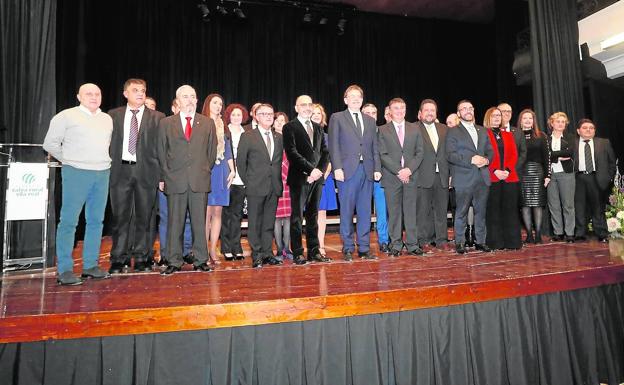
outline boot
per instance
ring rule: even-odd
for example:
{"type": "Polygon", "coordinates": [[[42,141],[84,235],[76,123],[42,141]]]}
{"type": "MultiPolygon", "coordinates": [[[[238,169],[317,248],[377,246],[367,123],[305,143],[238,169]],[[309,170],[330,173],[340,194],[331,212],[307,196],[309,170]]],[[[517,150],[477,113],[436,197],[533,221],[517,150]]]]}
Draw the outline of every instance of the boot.
{"type": "Polygon", "coordinates": [[[470,247],[474,247],[475,242],[474,227],[473,225],[467,225],[466,227],[465,240],[466,238],[465,245],[465,246],[470,247]]]}
{"type": "Polygon", "coordinates": [[[526,244],[534,243],[535,241],[532,230],[527,230],[527,235],[524,242],[526,244]]]}
{"type": "Polygon", "coordinates": [[[542,239],[541,232],[540,230],[536,230],[534,243],[536,244],[540,244],[542,243],[542,239]]]}

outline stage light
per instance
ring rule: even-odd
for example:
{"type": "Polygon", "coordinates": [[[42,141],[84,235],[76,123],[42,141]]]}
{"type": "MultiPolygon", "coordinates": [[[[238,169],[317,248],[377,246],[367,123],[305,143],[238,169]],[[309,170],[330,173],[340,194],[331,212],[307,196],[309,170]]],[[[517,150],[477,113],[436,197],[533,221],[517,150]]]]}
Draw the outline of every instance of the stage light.
{"type": "Polygon", "coordinates": [[[338,20],[337,25],[337,34],[340,36],[344,34],[347,21],[344,17],[342,17],[338,20]]]}
{"type": "Polygon", "coordinates": [[[225,6],[223,0],[222,0],[220,4],[218,6],[217,4],[216,10],[223,16],[224,16],[228,15],[228,11],[225,6]]]}
{"type": "Polygon", "coordinates": [[[311,23],[313,17],[311,13],[310,13],[308,8],[306,8],[306,12],[303,17],[303,22],[306,23],[311,23]]]}
{"type": "Polygon", "coordinates": [[[241,7],[241,2],[239,2],[238,5],[238,7],[234,8],[233,13],[240,19],[245,19],[246,17],[246,16],[242,10],[241,7]]]}
{"type": "Polygon", "coordinates": [[[203,21],[209,21],[210,19],[210,11],[206,3],[204,2],[202,2],[197,4],[197,7],[199,10],[203,21]]]}
{"type": "Polygon", "coordinates": [[[326,25],[328,22],[328,18],[326,17],[321,17],[319,21],[319,25],[326,25]]]}

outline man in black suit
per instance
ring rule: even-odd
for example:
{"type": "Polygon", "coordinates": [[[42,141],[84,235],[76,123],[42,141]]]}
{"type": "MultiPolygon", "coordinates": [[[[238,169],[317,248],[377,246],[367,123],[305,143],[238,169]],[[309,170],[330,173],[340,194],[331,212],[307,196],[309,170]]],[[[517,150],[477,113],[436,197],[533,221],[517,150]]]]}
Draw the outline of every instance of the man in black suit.
{"type": "Polygon", "coordinates": [[[423,151],[424,155],[423,160],[419,168],[416,180],[418,188],[417,200],[418,216],[418,228],[419,246],[426,252],[432,251],[432,245],[434,241],[436,248],[444,250],[448,246],[447,229],[447,219],[449,176],[449,168],[446,156],[446,138],[448,127],[440,123],[436,123],[437,111],[437,103],[431,99],[424,99],[420,105],[420,120],[417,125],[424,140],[423,151]]]}
{"type": "Polygon", "coordinates": [[[476,250],[490,252],[489,247],[485,244],[486,232],[485,220],[489,187],[491,183],[488,165],[493,158],[493,149],[491,145],[485,128],[475,124],[474,108],[471,102],[467,100],[463,100],[458,103],[458,114],[461,123],[456,127],[448,131],[446,141],[446,149],[452,180],[456,193],[456,212],[454,225],[456,249],[457,253],[462,254],[466,252],[465,243],[465,237],[466,221],[469,208],[472,204],[474,209],[476,244],[476,250]]]}
{"type": "Polygon", "coordinates": [[[167,196],[168,215],[167,244],[168,255],[167,257],[168,267],[160,273],[167,275],[179,271],[184,263],[182,241],[187,209],[190,215],[193,244],[192,249],[194,270],[210,271],[211,269],[207,263],[208,255],[205,233],[207,194],[210,190],[211,171],[215,161],[217,144],[215,124],[213,120],[196,112],[197,100],[195,91],[191,86],[183,85],[177,89],[176,94],[181,113],[161,119],[159,127],[159,158],[162,180],[159,187],[167,196]]]}
{"type": "Polygon", "coordinates": [[[129,79],[125,82],[123,94],[128,104],[108,111],[113,121],[113,129],[109,151],[112,161],[110,179],[110,199],[113,216],[113,224],[110,274],[121,273],[130,265],[130,259],[134,256],[134,268],[135,272],[152,271],[148,260],[151,254],[151,234],[150,219],[155,206],[159,180],[158,147],[158,125],[164,114],[145,107],[146,83],[143,79],[129,79]]]}
{"type": "Polygon", "coordinates": [[[594,122],[589,119],[581,119],[576,128],[580,138],[576,138],[573,154],[575,161],[576,180],[575,195],[575,211],[576,219],[575,234],[577,240],[585,240],[588,221],[588,213],[591,218],[594,233],[601,242],[607,242],[608,233],[605,215],[605,208],[609,193],[609,189],[616,171],[616,158],[612,147],[608,139],[595,137],[596,129],[594,122]]]}
{"type": "Polygon", "coordinates": [[[237,163],[237,169],[246,187],[248,210],[248,238],[252,251],[253,267],[260,267],[264,264],[276,265],[283,263],[273,255],[272,246],[273,234],[278,197],[282,195],[283,189],[281,174],[283,147],[282,135],[271,130],[275,112],[270,104],[261,104],[256,111],[256,116],[258,123],[258,129],[246,131],[242,135],[238,146],[237,163]]]}
{"type": "Polygon", "coordinates": [[[406,241],[405,245],[410,255],[422,255],[423,251],[418,245],[417,222],[417,212],[416,208],[417,198],[417,174],[423,160],[423,138],[420,131],[416,125],[405,121],[406,105],[402,98],[394,98],[389,103],[391,121],[379,127],[378,138],[378,145],[382,176],[380,181],[384,189],[388,213],[390,241],[390,256],[399,256],[403,246],[402,228],[405,224],[406,241]]]}
{"type": "Polygon", "coordinates": [[[283,127],[283,135],[284,147],[289,163],[287,182],[290,189],[291,209],[291,220],[290,232],[293,255],[293,262],[297,264],[305,264],[306,260],[303,257],[302,232],[302,217],[305,212],[306,225],[307,261],[330,262],[331,259],[319,253],[319,247],[317,218],[319,202],[324,181],[323,177],[329,161],[329,155],[326,145],[322,128],[310,120],[313,110],[313,103],[311,97],[307,95],[301,95],[296,100],[295,109],[298,115],[283,127]]]}

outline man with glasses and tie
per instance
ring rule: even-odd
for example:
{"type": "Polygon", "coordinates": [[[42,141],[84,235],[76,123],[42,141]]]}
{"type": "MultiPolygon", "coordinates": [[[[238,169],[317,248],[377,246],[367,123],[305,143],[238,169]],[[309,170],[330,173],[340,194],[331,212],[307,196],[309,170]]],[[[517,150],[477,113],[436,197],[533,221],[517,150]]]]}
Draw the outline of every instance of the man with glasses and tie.
{"type": "Polygon", "coordinates": [[[210,271],[205,231],[207,194],[210,190],[211,171],[215,161],[217,145],[215,124],[213,120],[196,112],[197,104],[196,92],[191,86],[183,85],[177,89],[176,96],[180,109],[179,113],[161,120],[159,126],[159,146],[158,150],[162,181],[158,187],[167,195],[168,217],[167,239],[168,265],[160,274],[168,275],[181,270],[183,263],[183,234],[187,209],[190,215],[193,243],[191,248],[194,270],[203,271],[210,271]]]}
{"type": "Polygon", "coordinates": [[[422,134],[416,125],[405,121],[406,107],[405,101],[400,98],[394,98],[389,103],[391,121],[379,127],[378,140],[378,147],[382,170],[381,182],[384,189],[388,211],[390,243],[390,255],[395,257],[399,256],[404,245],[402,231],[404,223],[406,238],[405,245],[410,255],[422,255],[423,251],[418,245],[417,222],[417,189],[416,176],[424,155],[422,134]]]}
{"type": "Polygon", "coordinates": [[[293,263],[298,264],[305,264],[306,260],[303,256],[302,231],[302,218],[305,212],[306,226],[307,260],[311,262],[330,262],[331,259],[320,254],[319,247],[317,218],[319,202],[324,181],[323,177],[329,162],[329,156],[322,128],[310,120],[313,110],[313,103],[311,97],[307,95],[301,95],[296,99],[295,110],[298,116],[283,127],[283,133],[284,147],[289,163],[287,182],[290,189],[291,205],[292,210],[291,217],[290,233],[293,255],[293,263]]]}
{"type": "Polygon", "coordinates": [[[362,114],[360,110],[363,102],[363,89],[357,85],[350,85],[344,93],[344,103],[348,106],[344,111],[333,113],[330,118],[328,127],[329,151],[337,185],[340,205],[340,233],[343,245],[343,256],[346,261],[351,261],[355,250],[353,223],[353,215],[357,212],[357,236],[358,256],[363,259],[376,259],[375,255],[370,252],[371,207],[373,187],[373,181],[381,179],[381,168],[377,146],[376,122],[370,116],[362,114]]]}
{"type": "Polygon", "coordinates": [[[245,186],[248,206],[248,240],[252,250],[253,268],[259,268],[264,264],[275,265],[283,263],[274,256],[272,249],[273,235],[278,199],[282,194],[283,188],[281,173],[283,150],[282,135],[271,130],[274,118],[274,109],[270,104],[262,103],[256,109],[257,129],[244,132],[241,136],[237,152],[237,169],[245,186]]]}
{"type": "Polygon", "coordinates": [[[578,139],[576,140],[573,155],[575,159],[576,176],[575,199],[575,213],[576,217],[575,234],[577,240],[585,240],[589,216],[591,219],[594,233],[600,242],[607,242],[608,232],[605,215],[605,208],[609,193],[610,186],[616,171],[616,158],[609,139],[595,137],[596,127],[593,121],[589,119],[581,119],[577,126],[578,139]]]}
{"type": "Polygon", "coordinates": [[[151,251],[150,217],[156,202],[160,173],[158,159],[158,124],[165,114],[146,108],[146,82],[142,79],[129,79],[124,83],[123,94],[127,101],[126,105],[107,111],[113,121],[113,129],[110,147],[110,155],[112,160],[110,178],[110,199],[113,216],[112,245],[110,256],[111,265],[109,270],[111,274],[122,273],[130,266],[132,257],[134,257],[134,272],[151,271],[151,265],[148,261],[151,251]]]}

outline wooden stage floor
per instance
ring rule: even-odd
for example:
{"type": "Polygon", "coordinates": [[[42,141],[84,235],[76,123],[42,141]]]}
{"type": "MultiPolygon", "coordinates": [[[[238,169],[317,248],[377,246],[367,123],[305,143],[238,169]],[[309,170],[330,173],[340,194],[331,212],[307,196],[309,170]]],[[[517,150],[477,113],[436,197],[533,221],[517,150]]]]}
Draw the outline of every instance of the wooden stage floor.
{"type": "MultiPolygon", "coordinates": [[[[327,251],[334,260],[330,263],[297,266],[288,261],[281,265],[252,269],[249,256],[243,261],[223,262],[212,273],[194,272],[187,267],[181,272],[168,276],[161,276],[156,269],[153,273],[128,273],[101,281],[89,281],[81,286],[63,287],[57,285],[54,268],[42,273],[14,273],[3,276],[0,297],[0,343],[166,332],[332,318],[446,306],[563,291],[624,282],[624,255],[610,250],[609,245],[593,241],[573,244],[549,243],[528,246],[520,250],[489,253],[471,252],[465,255],[439,252],[421,257],[407,256],[392,258],[384,254],[374,261],[354,259],[353,263],[343,261],[340,252],[340,241],[337,234],[328,234],[326,238],[327,251]]],[[[105,238],[102,245],[101,266],[107,268],[111,239],[105,238]]]]}

